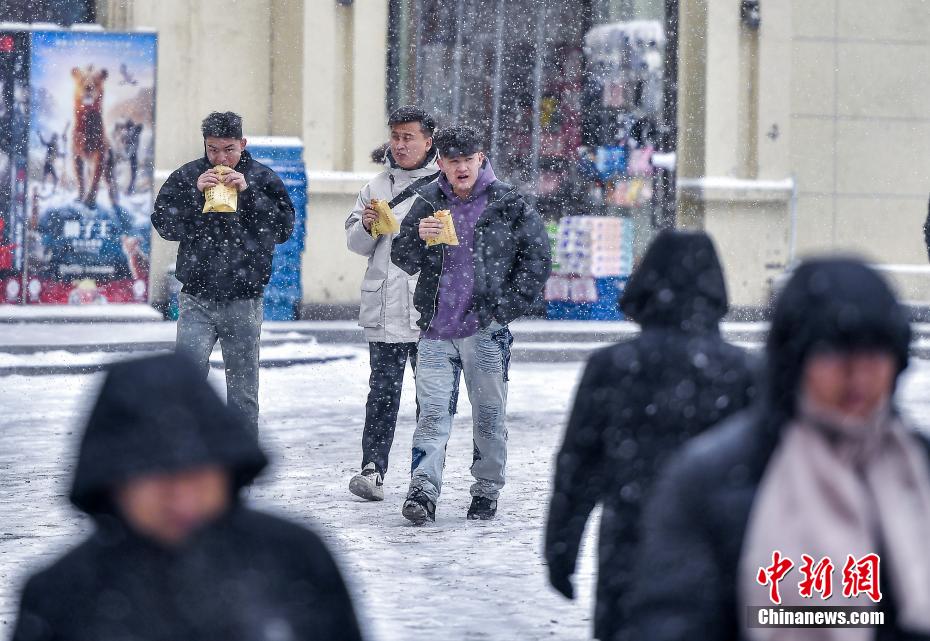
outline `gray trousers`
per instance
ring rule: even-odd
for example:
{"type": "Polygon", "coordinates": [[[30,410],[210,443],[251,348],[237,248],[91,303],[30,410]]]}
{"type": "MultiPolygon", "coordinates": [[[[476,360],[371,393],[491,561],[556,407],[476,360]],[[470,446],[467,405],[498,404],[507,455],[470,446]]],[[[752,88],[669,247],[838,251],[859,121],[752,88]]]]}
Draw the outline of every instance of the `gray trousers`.
{"type": "Polygon", "coordinates": [[[471,486],[471,495],[496,500],[504,484],[507,448],[506,406],[511,343],[513,339],[507,328],[495,323],[474,336],[455,340],[420,340],[418,347],[418,359],[416,381],[417,397],[420,404],[420,415],[413,439],[411,481],[410,490],[420,489],[435,503],[440,495],[447,443],[450,437],[458,393],[459,377],[463,374],[473,413],[473,463],[470,470],[476,482],[471,486]]]}
{"type": "Polygon", "coordinates": [[[257,433],[258,428],[259,348],[261,327],[263,318],[263,302],[262,298],[224,301],[212,301],[181,293],[179,297],[179,312],[176,351],[190,357],[206,379],[209,369],[209,359],[216,342],[220,342],[225,369],[228,405],[241,414],[247,425],[257,433]]]}

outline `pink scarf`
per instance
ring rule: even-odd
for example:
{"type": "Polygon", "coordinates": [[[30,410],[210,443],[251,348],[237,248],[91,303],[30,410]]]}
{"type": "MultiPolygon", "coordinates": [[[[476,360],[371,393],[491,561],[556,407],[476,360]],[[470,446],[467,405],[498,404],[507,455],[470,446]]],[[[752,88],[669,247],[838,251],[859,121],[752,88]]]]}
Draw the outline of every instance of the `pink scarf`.
{"type": "MultiPolygon", "coordinates": [[[[787,426],[764,474],[750,516],[740,560],[739,591],[741,605],[771,606],[768,588],[757,583],[758,569],[770,566],[775,549],[795,563],[779,586],[783,606],[876,606],[865,594],[851,600],[843,597],[843,568],[849,554],[858,559],[872,552],[881,554],[880,584],[892,587],[900,627],[909,632],[930,634],[930,470],[925,449],[911,429],[891,413],[888,403],[868,420],[841,417],[802,401],[799,418],[787,426]],[[824,602],[816,591],[811,599],[800,597],[798,584],[801,580],[802,553],[813,557],[815,563],[828,556],[834,565],[832,598],[824,602]]],[[[748,628],[746,637],[754,641],[870,641],[876,637],[874,628],[748,628]]]]}

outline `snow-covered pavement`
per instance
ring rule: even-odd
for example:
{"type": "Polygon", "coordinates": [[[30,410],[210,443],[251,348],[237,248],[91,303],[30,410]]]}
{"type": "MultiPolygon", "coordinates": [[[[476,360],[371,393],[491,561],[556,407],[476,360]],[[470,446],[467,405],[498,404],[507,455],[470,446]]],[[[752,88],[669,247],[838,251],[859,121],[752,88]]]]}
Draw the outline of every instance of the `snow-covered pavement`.
{"type": "MultiPolygon", "coordinates": [[[[358,467],[367,378],[367,355],[353,346],[357,359],[261,371],[262,436],[275,462],[250,497],[262,508],[277,510],[318,530],[340,558],[370,638],[379,641],[405,641],[412,638],[495,640],[534,639],[584,639],[589,635],[593,571],[592,545],[587,545],[576,582],[580,595],[570,603],[548,588],[540,551],[553,457],[561,437],[565,417],[581,367],[581,363],[514,364],[510,396],[510,452],[507,487],[502,495],[497,521],[469,522],[465,519],[470,481],[470,407],[464,398],[449,448],[444,489],[435,524],[415,529],[399,514],[410,462],[409,446],[413,428],[412,394],[405,394],[383,503],[366,504],[347,493],[347,481],[358,467]]],[[[100,380],[100,374],[58,376],[7,376],[0,381],[0,637],[8,637],[14,620],[19,586],[27,572],[51,560],[61,549],[77,541],[91,524],[70,508],[65,497],[82,420],[100,380]]],[[[930,419],[930,363],[921,360],[910,369],[902,392],[908,414],[930,419]]],[[[214,370],[210,376],[219,384],[223,372],[214,370]]]]}
{"type": "MultiPolygon", "coordinates": [[[[546,365],[514,364],[511,390],[509,482],[501,500],[496,522],[466,522],[471,451],[470,407],[464,398],[450,445],[443,496],[438,507],[436,524],[415,529],[399,514],[409,468],[414,412],[411,393],[404,396],[384,503],[363,503],[347,492],[347,482],[360,463],[360,441],[367,384],[367,354],[357,349],[358,359],[261,371],[262,435],[274,463],[250,498],[261,507],[278,510],[317,529],[338,555],[352,587],[371,639],[385,641],[415,638],[490,639],[584,639],[589,626],[593,561],[583,563],[579,602],[569,603],[548,588],[539,555],[553,456],[562,432],[566,409],[580,369],[579,363],[546,365]]],[[[50,560],[91,525],[70,508],[65,496],[81,421],[100,379],[95,375],[4,377],[0,386],[0,608],[0,638],[8,637],[15,616],[17,593],[26,572],[50,560]]],[[[222,383],[221,370],[210,375],[222,383]]]]}

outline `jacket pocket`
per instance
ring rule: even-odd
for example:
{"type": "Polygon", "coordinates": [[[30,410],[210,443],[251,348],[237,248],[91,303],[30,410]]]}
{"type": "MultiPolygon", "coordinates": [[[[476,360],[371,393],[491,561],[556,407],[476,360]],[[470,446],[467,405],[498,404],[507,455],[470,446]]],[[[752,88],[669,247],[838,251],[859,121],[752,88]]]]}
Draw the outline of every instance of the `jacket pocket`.
{"type": "Polygon", "coordinates": [[[385,279],[377,279],[375,280],[363,280],[361,288],[361,294],[359,320],[359,325],[364,328],[379,328],[383,326],[384,290],[385,279]]]}
{"type": "Polygon", "coordinates": [[[418,281],[417,277],[407,279],[408,293],[409,317],[409,325],[412,330],[419,330],[418,320],[419,322],[421,315],[416,309],[414,302],[416,289],[418,281]]]}

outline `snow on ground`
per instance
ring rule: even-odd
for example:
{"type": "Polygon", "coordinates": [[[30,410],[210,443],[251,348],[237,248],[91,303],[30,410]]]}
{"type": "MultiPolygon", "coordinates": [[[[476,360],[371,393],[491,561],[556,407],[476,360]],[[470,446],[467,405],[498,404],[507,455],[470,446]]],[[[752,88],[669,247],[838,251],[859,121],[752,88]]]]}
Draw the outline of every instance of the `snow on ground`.
{"type": "MultiPolygon", "coordinates": [[[[279,511],[319,531],[340,559],[370,638],[377,641],[405,641],[411,638],[471,639],[485,641],[523,639],[581,639],[589,637],[594,552],[588,539],[576,580],[579,598],[572,604],[549,589],[540,553],[554,455],[582,363],[514,364],[510,396],[510,445],[507,486],[502,494],[497,521],[469,522],[465,519],[470,481],[470,407],[464,397],[449,448],[444,489],[434,525],[415,528],[399,514],[409,467],[413,417],[412,395],[404,397],[384,503],[365,503],[347,493],[347,482],[360,463],[360,442],[368,371],[366,358],[261,371],[262,437],[275,462],[250,497],[259,507],[279,511]]],[[[81,422],[101,378],[97,374],[35,377],[9,376],[0,381],[0,634],[8,637],[16,613],[18,588],[28,572],[51,561],[63,548],[74,543],[91,525],[68,506],[65,496],[81,422]]],[[[917,361],[906,376],[901,395],[906,413],[930,423],[930,361],[917,361]]],[[[222,371],[212,371],[210,380],[221,386],[222,371]]]]}
{"type": "MultiPolygon", "coordinates": [[[[414,410],[411,393],[404,396],[383,503],[364,503],[347,492],[347,482],[360,464],[360,442],[369,369],[365,357],[317,365],[261,370],[262,435],[274,461],[250,499],[262,508],[277,510],[317,529],[335,552],[354,592],[370,640],[401,641],[428,633],[429,638],[470,639],[583,639],[589,634],[593,561],[588,554],[580,569],[579,599],[572,604],[549,588],[541,561],[542,532],[551,481],[551,466],[581,364],[514,364],[511,383],[508,485],[502,494],[497,521],[471,523],[464,518],[469,502],[471,447],[470,406],[463,397],[450,444],[443,492],[434,526],[413,527],[399,514],[409,472],[414,410]]],[[[28,572],[48,562],[90,528],[90,522],[70,509],[66,497],[75,447],[85,412],[100,381],[99,374],[37,377],[7,376],[0,383],[0,606],[0,637],[7,637],[15,618],[19,586],[28,572]]],[[[212,381],[222,385],[222,370],[211,372],[212,381]]]]}
{"type": "MultiPolygon", "coordinates": [[[[115,362],[126,358],[126,353],[97,351],[79,352],[57,349],[21,354],[0,352],[0,375],[5,368],[26,367],[57,367],[70,368],[91,367],[115,362]]],[[[276,362],[310,360],[323,360],[367,356],[367,351],[357,346],[318,344],[315,339],[303,337],[301,342],[282,342],[263,346],[260,351],[260,359],[263,363],[272,361],[276,362]]],[[[210,359],[212,367],[223,367],[221,344],[217,342],[210,359]]],[[[171,350],[165,348],[165,353],[171,350]]]]}

